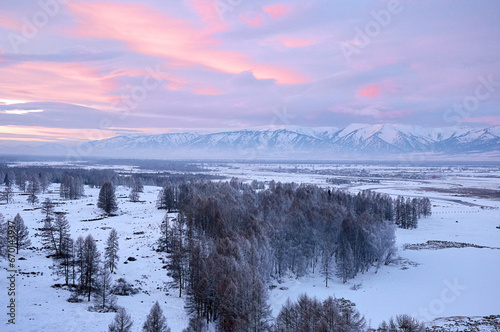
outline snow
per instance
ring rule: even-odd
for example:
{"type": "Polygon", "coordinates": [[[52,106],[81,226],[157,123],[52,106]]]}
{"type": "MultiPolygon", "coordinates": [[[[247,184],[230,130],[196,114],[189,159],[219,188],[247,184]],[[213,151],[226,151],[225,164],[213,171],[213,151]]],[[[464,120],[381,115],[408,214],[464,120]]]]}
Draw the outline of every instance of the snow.
{"type": "MultiPolygon", "coordinates": [[[[134,330],[140,330],[145,318],[155,301],[159,301],[172,331],[181,331],[188,325],[188,318],[184,309],[184,299],[179,298],[177,290],[171,290],[169,295],[165,295],[163,281],[169,281],[161,260],[164,254],[153,251],[154,243],[158,237],[160,224],[164,215],[164,211],[155,210],[154,206],[159,188],[153,187],[145,187],[145,193],[141,194],[141,199],[146,203],[132,203],[123,198],[118,198],[120,209],[119,216],[85,223],[81,220],[101,217],[101,212],[95,205],[99,190],[85,187],[87,197],[80,200],[63,202],[55,211],[68,211],[67,217],[71,225],[71,232],[73,237],[90,234],[96,239],[99,250],[103,251],[105,241],[109,233],[109,226],[118,230],[120,248],[118,253],[120,257],[117,273],[113,276],[114,280],[122,277],[137,287],[141,287],[144,292],[128,297],[118,296],[118,305],[126,308],[134,321],[134,330]],[[124,264],[129,256],[138,259],[124,264]],[[146,233],[142,236],[133,233],[142,231],[146,233]]],[[[106,330],[115,313],[96,313],[87,311],[87,307],[94,304],[86,301],[77,304],[66,301],[70,294],[67,290],[51,288],[55,283],[65,283],[52,272],[52,259],[46,258],[46,253],[42,251],[21,250],[17,257],[17,264],[19,271],[41,273],[36,275],[17,275],[16,298],[17,307],[15,328],[5,324],[1,331],[91,331],[106,330]],[[19,260],[22,256],[27,260],[19,260]]],[[[41,223],[42,216],[40,210],[30,211],[31,207],[25,203],[25,196],[15,195],[16,203],[0,206],[0,212],[8,219],[12,219],[19,211],[29,229],[34,247],[41,247],[40,237],[33,237],[41,223]]],[[[128,195],[129,188],[117,187],[117,197],[128,195]]],[[[0,298],[0,307],[6,308],[8,299],[6,292],[0,298]]],[[[3,284],[6,277],[6,260],[0,262],[3,271],[1,279],[3,284]]],[[[56,192],[39,196],[43,199],[49,197],[54,200],[58,200],[56,192]]],[[[57,186],[53,185],[50,189],[54,190],[57,186]]],[[[5,319],[1,324],[7,323],[5,319]]]]}
{"type": "MultiPolygon", "coordinates": [[[[383,266],[377,271],[373,269],[343,284],[336,278],[330,280],[328,289],[319,273],[299,278],[285,276],[281,283],[271,280],[277,287],[270,291],[269,297],[273,315],[277,314],[287,298],[294,300],[303,293],[323,299],[329,296],[344,297],[354,302],[369,324],[373,327],[395,315],[405,313],[427,322],[440,317],[459,316],[480,316],[499,314],[500,302],[500,289],[498,285],[500,249],[471,248],[403,250],[404,243],[417,244],[432,240],[460,242],[495,248],[500,248],[499,199],[459,195],[452,191],[458,188],[500,190],[500,171],[498,166],[470,167],[426,167],[374,165],[296,164],[223,164],[212,167],[212,173],[225,175],[249,182],[253,180],[311,183],[326,187],[332,187],[325,179],[332,177],[350,179],[351,183],[340,187],[355,193],[366,188],[396,196],[429,197],[433,205],[433,216],[419,220],[418,230],[397,230],[398,261],[388,266],[383,266]],[[345,170],[358,174],[363,168],[370,177],[364,178],[357,175],[334,175],[330,172],[345,170]],[[401,174],[421,175],[421,179],[404,178],[401,174]],[[366,182],[370,179],[377,179],[376,183],[366,182]]],[[[170,289],[166,295],[164,281],[170,280],[163,268],[165,255],[153,250],[164,213],[154,207],[159,188],[146,186],[140,203],[129,202],[127,198],[118,198],[120,210],[118,216],[87,222],[81,220],[98,218],[103,214],[95,205],[99,189],[85,188],[86,197],[80,200],[62,202],[55,210],[68,212],[72,236],[91,234],[97,241],[98,248],[102,251],[111,226],[116,228],[120,237],[119,264],[114,280],[122,277],[142,290],[138,295],[118,298],[118,305],[125,307],[134,321],[133,331],[139,331],[154,301],[158,300],[173,332],[181,331],[189,324],[184,299],[178,297],[178,290],[170,289]],[[123,264],[129,256],[138,260],[123,264]]],[[[42,250],[22,250],[17,256],[16,264],[20,272],[29,273],[16,276],[16,327],[7,325],[5,312],[0,331],[105,331],[115,314],[88,312],[87,307],[93,303],[68,303],[69,291],[50,287],[62,281],[52,270],[52,262],[42,250]]],[[[9,220],[19,212],[28,226],[34,247],[40,247],[40,237],[34,237],[42,216],[40,210],[34,210],[25,201],[26,196],[16,195],[14,204],[0,205],[0,212],[9,220]]],[[[4,259],[0,264],[2,269],[0,307],[6,308],[9,298],[7,294],[7,263],[4,259]]],[[[39,195],[40,201],[48,197],[58,202],[57,185],[51,185],[53,192],[39,195]]],[[[128,196],[129,188],[117,187],[117,197],[128,196]]]]}

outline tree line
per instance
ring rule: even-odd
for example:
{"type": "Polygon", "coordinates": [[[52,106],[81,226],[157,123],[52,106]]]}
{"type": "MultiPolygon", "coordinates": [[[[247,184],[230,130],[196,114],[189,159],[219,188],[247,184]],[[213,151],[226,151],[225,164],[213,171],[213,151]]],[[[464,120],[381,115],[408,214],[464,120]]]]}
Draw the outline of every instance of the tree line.
{"type": "MultiPolygon", "coordinates": [[[[139,194],[143,192],[143,185],[158,186],[162,187],[168,183],[178,185],[183,182],[194,179],[199,180],[208,180],[221,179],[221,176],[199,173],[173,174],[167,171],[152,173],[148,172],[142,173],[119,173],[113,170],[105,169],[92,169],[57,167],[41,166],[21,166],[9,167],[0,164],[0,184],[4,185],[0,190],[0,200],[8,204],[13,201],[15,185],[22,194],[28,194],[27,202],[32,205],[39,203],[38,194],[45,193],[52,183],[59,183],[59,196],[65,200],[75,200],[84,197],[84,186],[101,188],[104,184],[109,182],[114,186],[122,185],[131,188],[130,199],[134,202],[139,202],[139,194]]],[[[195,165],[179,162],[177,163],[168,163],[162,166],[194,171],[203,169],[195,165]]]]}

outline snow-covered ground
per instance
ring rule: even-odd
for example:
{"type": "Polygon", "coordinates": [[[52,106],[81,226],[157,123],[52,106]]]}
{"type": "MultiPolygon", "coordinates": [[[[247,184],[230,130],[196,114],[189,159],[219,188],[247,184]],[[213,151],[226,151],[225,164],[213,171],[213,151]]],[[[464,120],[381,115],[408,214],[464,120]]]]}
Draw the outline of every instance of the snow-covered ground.
{"type": "Polygon", "coordinates": [[[273,311],[276,314],[287,299],[296,300],[297,296],[303,293],[323,299],[329,296],[344,297],[356,303],[359,311],[363,313],[372,327],[377,327],[383,320],[387,320],[392,316],[405,313],[427,322],[439,317],[460,316],[482,316],[500,313],[500,288],[498,284],[500,272],[500,230],[495,227],[500,224],[498,210],[482,210],[478,208],[469,208],[473,213],[461,213],[459,204],[451,203],[446,206],[434,207],[435,214],[431,217],[420,220],[418,230],[397,230],[397,242],[400,259],[397,263],[360,275],[344,284],[337,279],[330,281],[326,289],[324,278],[318,275],[301,279],[287,278],[272,291],[270,295],[273,311]],[[499,249],[460,248],[433,250],[428,249],[416,250],[403,250],[403,245],[409,243],[424,243],[429,240],[437,240],[472,243],[478,245],[495,247],[499,249]]]}
{"type": "MultiPolygon", "coordinates": [[[[164,211],[156,210],[155,204],[159,188],[146,186],[141,198],[144,202],[132,203],[126,198],[118,198],[119,207],[118,216],[96,221],[81,221],[99,218],[103,213],[95,206],[99,190],[86,187],[84,192],[88,197],[75,201],[62,202],[55,210],[68,212],[67,217],[71,225],[71,233],[73,237],[90,234],[97,240],[98,248],[102,251],[111,226],[117,230],[119,237],[119,251],[120,261],[114,279],[122,277],[142,290],[139,294],[127,297],[118,296],[118,305],[125,307],[134,321],[134,330],[140,330],[145,319],[155,301],[159,301],[172,331],[181,331],[188,325],[188,318],[184,309],[184,300],[179,298],[176,290],[172,290],[170,295],[166,295],[164,281],[170,281],[162,260],[165,255],[152,250],[159,234],[159,227],[164,215],[164,211]],[[134,257],[137,261],[127,261],[127,257],[134,257]],[[133,234],[141,232],[145,234],[133,234]]],[[[64,283],[52,270],[52,259],[46,257],[47,253],[43,251],[21,250],[17,257],[17,268],[21,273],[16,278],[16,326],[3,325],[8,319],[2,321],[1,331],[107,331],[107,327],[114,317],[114,313],[96,313],[87,311],[87,307],[92,304],[85,301],[77,304],[66,301],[70,294],[67,290],[51,288],[55,283],[64,283]]],[[[33,247],[41,247],[41,238],[32,236],[39,232],[34,229],[41,227],[42,214],[39,209],[34,210],[25,202],[26,196],[15,195],[16,203],[0,206],[0,212],[8,219],[12,219],[19,212],[29,228],[33,247]]],[[[1,315],[6,318],[8,299],[6,287],[2,286],[2,293],[0,299],[0,306],[6,312],[1,315]]],[[[2,261],[2,285],[7,285],[6,261],[2,261]]],[[[128,196],[129,188],[117,187],[117,197],[128,196]]],[[[58,201],[55,190],[58,186],[52,185],[54,193],[39,195],[42,201],[46,196],[58,201]]]]}
{"type": "MultiPolygon", "coordinates": [[[[270,292],[269,298],[273,314],[277,314],[287,298],[294,300],[303,293],[323,299],[329,296],[344,297],[356,303],[358,309],[373,327],[397,314],[406,313],[425,321],[451,316],[482,316],[500,313],[500,250],[487,248],[464,248],[403,250],[404,244],[424,243],[429,240],[451,241],[495,248],[500,248],[500,200],[491,198],[469,197],[446,191],[459,187],[498,190],[500,186],[500,171],[495,166],[478,169],[441,169],[429,170],[429,177],[422,179],[406,179],[390,176],[402,170],[380,166],[351,166],[354,171],[362,169],[383,174],[376,183],[368,183],[355,176],[348,177],[352,183],[341,187],[354,192],[368,188],[393,195],[429,197],[434,207],[432,217],[421,219],[417,230],[397,230],[398,261],[377,271],[371,270],[344,284],[335,278],[326,289],[323,277],[318,274],[302,278],[286,277],[270,292]]],[[[92,234],[102,251],[111,226],[116,228],[120,237],[120,264],[114,279],[122,277],[142,290],[138,295],[118,298],[118,305],[125,307],[134,321],[134,330],[139,331],[153,303],[158,300],[173,332],[182,331],[188,323],[183,300],[175,289],[170,289],[167,294],[164,282],[170,280],[163,268],[165,255],[153,251],[164,212],[154,208],[159,187],[146,187],[139,204],[128,201],[129,188],[117,187],[117,195],[120,209],[118,216],[92,221],[82,221],[101,217],[102,213],[96,206],[98,190],[85,187],[86,197],[80,200],[62,202],[55,211],[66,211],[73,236],[92,234]],[[123,264],[129,256],[138,259],[123,264]]],[[[0,262],[2,268],[0,306],[4,311],[0,331],[105,331],[115,314],[88,312],[88,302],[76,304],[67,302],[69,291],[50,287],[62,281],[52,270],[52,259],[46,257],[47,253],[39,250],[22,250],[17,256],[16,267],[20,272],[16,277],[16,326],[7,325],[8,285],[6,260],[0,262]]],[[[277,165],[261,165],[240,164],[214,167],[212,173],[236,177],[248,181],[252,180],[309,183],[332,187],[325,180],[331,176],[314,172],[338,169],[343,166],[302,165],[308,172],[277,172],[277,165]]],[[[0,212],[9,220],[19,212],[29,228],[34,247],[41,248],[40,237],[34,237],[41,224],[42,215],[39,209],[33,209],[26,201],[26,197],[16,193],[14,204],[0,205],[0,212]]],[[[39,195],[40,202],[47,197],[58,201],[57,185],[51,185],[53,192],[39,195]]],[[[408,167],[405,171],[421,174],[425,169],[408,167]]],[[[291,169],[295,165],[282,165],[291,169]]]]}

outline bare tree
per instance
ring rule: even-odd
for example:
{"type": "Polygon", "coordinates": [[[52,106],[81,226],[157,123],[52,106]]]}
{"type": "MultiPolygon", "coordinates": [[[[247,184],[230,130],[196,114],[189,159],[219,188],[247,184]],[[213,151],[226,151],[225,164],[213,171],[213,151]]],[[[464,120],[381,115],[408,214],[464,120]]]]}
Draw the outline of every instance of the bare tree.
{"type": "Polygon", "coordinates": [[[93,237],[89,234],[85,239],[83,243],[82,261],[83,283],[83,288],[87,294],[88,301],[90,301],[92,293],[96,285],[98,275],[100,258],[100,254],[98,250],[93,237]]]}
{"type": "Polygon", "coordinates": [[[12,202],[12,197],[13,199],[14,194],[11,183],[9,181],[2,192],[0,192],[0,199],[5,201],[8,204],[12,202]]]}
{"type": "Polygon", "coordinates": [[[124,308],[119,308],[115,316],[113,321],[108,327],[108,332],[130,332],[133,324],[133,322],[130,315],[128,314],[124,308]]]}
{"type": "Polygon", "coordinates": [[[151,309],[143,326],[143,332],[171,332],[171,329],[168,327],[165,316],[164,317],[163,312],[157,300],[151,309]]]}
{"type": "Polygon", "coordinates": [[[38,197],[36,196],[40,191],[40,185],[37,177],[33,175],[31,175],[28,180],[27,193],[28,191],[28,197],[27,201],[32,205],[36,204],[38,201],[38,197]]]}
{"type": "Polygon", "coordinates": [[[105,267],[109,269],[112,274],[117,267],[119,257],[117,253],[119,248],[118,237],[117,231],[113,228],[110,232],[106,242],[105,253],[105,267]]]}
{"type": "Polygon", "coordinates": [[[56,246],[56,252],[59,257],[63,257],[68,254],[68,253],[65,247],[66,242],[70,236],[70,226],[68,221],[64,214],[57,214],[56,219],[53,225],[54,235],[56,246]]]}
{"type": "Polygon", "coordinates": [[[138,202],[140,198],[140,192],[134,187],[133,187],[129,195],[129,198],[131,202],[138,202]]]}
{"type": "Polygon", "coordinates": [[[101,310],[99,311],[107,312],[111,310],[115,310],[116,306],[116,296],[111,292],[111,288],[112,278],[110,272],[106,266],[99,266],[99,269],[95,284],[94,297],[97,303],[97,307],[101,310]]]}
{"type": "Polygon", "coordinates": [[[31,245],[31,241],[29,238],[29,234],[28,227],[24,225],[24,221],[22,218],[19,213],[15,216],[14,221],[14,236],[16,243],[15,241],[17,251],[19,251],[19,249],[24,249],[31,245]]]}
{"type": "Polygon", "coordinates": [[[59,256],[59,251],[58,242],[56,238],[56,229],[54,225],[52,217],[44,220],[44,225],[42,229],[41,228],[42,243],[45,249],[46,249],[50,250],[48,251],[53,253],[57,256],[59,256]]]}
{"type": "Polygon", "coordinates": [[[46,198],[42,203],[41,211],[44,216],[45,216],[45,220],[50,219],[52,219],[54,214],[54,204],[50,198],[46,198]]]}

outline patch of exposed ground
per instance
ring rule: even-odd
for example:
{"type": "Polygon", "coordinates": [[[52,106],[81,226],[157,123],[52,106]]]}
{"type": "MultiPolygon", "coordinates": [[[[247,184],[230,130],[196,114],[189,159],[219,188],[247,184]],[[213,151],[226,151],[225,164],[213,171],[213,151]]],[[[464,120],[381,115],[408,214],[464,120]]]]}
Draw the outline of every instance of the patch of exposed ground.
{"type": "Polygon", "coordinates": [[[472,317],[456,316],[443,318],[439,318],[433,321],[431,327],[427,327],[426,332],[444,332],[453,331],[472,332],[495,331],[500,331],[500,315],[489,315],[491,316],[477,317],[472,317]]]}
{"type": "Polygon", "coordinates": [[[500,248],[484,246],[477,245],[469,243],[456,242],[448,241],[430,240],[425,243],[411,244],[407,244],[409,243],[403,245],[403,250],[422,250],[424,249],[435,250],[453,248],[470,248],[468,247],[476,248],[499,249],[500,248]]]}

